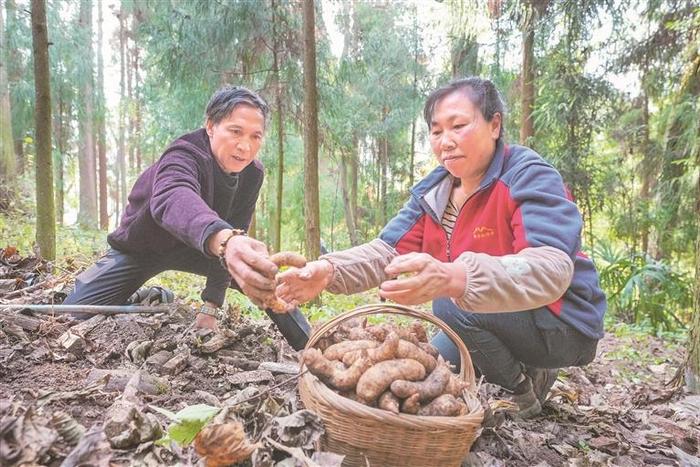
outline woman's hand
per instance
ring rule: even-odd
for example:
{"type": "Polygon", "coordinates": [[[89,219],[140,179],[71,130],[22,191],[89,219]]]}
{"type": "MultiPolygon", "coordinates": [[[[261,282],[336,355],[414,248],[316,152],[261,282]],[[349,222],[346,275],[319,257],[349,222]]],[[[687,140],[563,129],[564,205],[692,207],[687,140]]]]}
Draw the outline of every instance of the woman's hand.
{"type": "Polygon", "coordinates": [[[466,285],[465,271],[462,265],[453,263],[444,263],[425,253],[410,253],[394,258],[390,264],[386,266],[385,271],[389,276],[396,276],[407,273],[413,275],[409,277],[390,280],[383,282],[380,286],[380,296],[404,305],[414,305],[424,303],[439,297],[460,297],[464,292],[466,285]]]}
{"type": "Polygon", "coordinates": [[[320,294],[332,280],[334,270],[332,264],[326,260],[319,260],[308,262],[305,267],[299,269],[295,268],[291,268],[277,275],[278,285],[276,289],[276,295],[281,299],[288,303],[303,303],[311,300],[320,294]]]}

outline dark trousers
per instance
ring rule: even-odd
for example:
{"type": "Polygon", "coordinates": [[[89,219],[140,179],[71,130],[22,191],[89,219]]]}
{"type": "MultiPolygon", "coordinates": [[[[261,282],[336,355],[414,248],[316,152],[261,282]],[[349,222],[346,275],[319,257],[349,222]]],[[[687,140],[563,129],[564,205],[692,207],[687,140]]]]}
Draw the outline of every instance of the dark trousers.
{"type": "MultiPolygon", "coordinates": [[[[65,300],[64,304],[115,305],[125,304],[130,296],[149,279],[164,271],[175,270],[196,274],[207,278],[206,286],[201,295],[203,300],[222,306],[226,290],[230,286],[237,289],[236,285],[217,260],[206,257],[194,249],[182,248],[166,255],[137,254],[128,254],[112,248],[91,267],[77,277],[74,290],[65,300]]],[[[294,349],[298,350],[304,347],[309,337],[310,325],[302,313],[297,308],[289,313],[279,314],[265,310],[285,338],[294,349]]]]}
{"type": "MultiPolygon", "coordinates": [[[[459,309],[451,300],[442,298],[433,301],[433,313],[442,320],[460,336],[469,351],[477,375],[483,375],[486,381],[513,390],[516,386],[525,367],[546,368],[561,368],[571,366],[581,366],[591,362],[595,356],[598,341],[584,335],[552,314],[546,307],[521,312],[499,313],[472,313],[459,309]]],[[[439,332],[432,341],[444,358],[459,366],[460,359],[458,349],[444,332],[439,332]]]]}

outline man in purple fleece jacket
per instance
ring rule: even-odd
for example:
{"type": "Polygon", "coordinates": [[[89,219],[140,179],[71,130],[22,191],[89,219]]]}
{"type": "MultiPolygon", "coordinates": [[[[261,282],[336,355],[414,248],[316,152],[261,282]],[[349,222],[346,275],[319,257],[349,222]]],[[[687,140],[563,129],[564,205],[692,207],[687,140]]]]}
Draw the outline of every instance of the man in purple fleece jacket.
{"type": "MultiPolygon", "coordinates": [[[[246,236],[264,175],[263,166],[256,158],[262,144],[269,107],[259,95],[243,87],[225,86],[214,93],[207,107],[205,127],[179,137],[165,151],[158,161],[141,174],[132,189],[119,227],[107,237],[111,249],[93,266],[77,277],[74,291],[65,300],[65,304],[88,304],[111,305],[127,303],[130,296],[148,279],[166,270],[178,270],[206,276],[206,285],[201,295],[204,304],[196,318],[197,327],[216,329],[216,309],[223,305],[226,289],[230,286],[241,290],[258,306],[274,297],[276,266],[268,258],[268,250],[263,243],[246,236]]],[[[296,309],[288,313],[278,314],[265,310],[295,349],[302,348],[308,338],[309,326],[303,315],[296,309]]]]}

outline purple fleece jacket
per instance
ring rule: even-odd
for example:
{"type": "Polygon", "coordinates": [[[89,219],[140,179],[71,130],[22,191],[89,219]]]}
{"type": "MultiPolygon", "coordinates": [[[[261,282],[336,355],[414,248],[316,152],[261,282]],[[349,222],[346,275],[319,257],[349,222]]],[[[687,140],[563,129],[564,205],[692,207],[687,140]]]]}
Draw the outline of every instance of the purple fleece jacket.
{"type": "Polygon", "coordinates": [[[108,243],[115,249],[129,253],[151,253],[162,254],[184,245],[198,250],[210,258],[205,245],[208,235],[225,228],[237,228],[246,230],[249,226],[264,174],[262,162],[255,160],[240,173],[238,186],[228,218],[222,220],[214,210],[214,185],[216,165],[205,129],[202,128],[177,139],[168,147],[158,161],[143,172],[132,188],[119,227],[108,236],[108,243]]]}

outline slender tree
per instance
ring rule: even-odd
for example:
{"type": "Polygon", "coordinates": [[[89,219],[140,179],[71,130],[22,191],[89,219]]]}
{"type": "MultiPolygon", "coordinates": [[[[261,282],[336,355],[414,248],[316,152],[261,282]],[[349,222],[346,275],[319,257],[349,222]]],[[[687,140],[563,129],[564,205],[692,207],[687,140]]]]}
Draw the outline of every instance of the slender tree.
{"type": "Polygon", "coordinates": [[[55,221],[51,143],[51,104],[48,38],[45,0],[31,0],[31,13],[33,48],[35,87],[35,136],[36,158],[36,191],[37,215],[36,240],[42,256],[49,260],[55,260],[55,221]]]}
{"type": "Polygon", "coordinates": [[[7,66],[9,54],[7,52],[8,49],[5,38],[5,30],[3,16],[4,8],[0,5],[0,119],[3,123],[0,127],[0,179],[4,180],[4,183],[12,183],[16,173],[16,161],[15,157],[12,130],[12,120],[10,94],[7,70],[7,66]]]}
{"type": "Polygon", "coordinates": [[[108,202],[107,162],[106,153],[106,130],[105,126],[106,114],[106,110],[104,90],[104,68],[102,47],[103,37],[103,0],[98,0],[98,31],[97,54],[97,91],[96,96],[97,110],[96,114],[97,118],[96,124],[97,142],[99,202],[99,228],[106,231],[109,227],[108,202]]]}
{"type": "Polygon", "coordinates": [[[126,153],[125,142],[126,120],[126,45],[127,38],[126,25],[126,11],[122,2],[118,13],[119,25],[120,68],[120,92],[119,109],[117,166],[118,164],[118,191],[119,195],[117,205],[124,209],[126,205],[126,153]]]}
{"type": "Polygon", "coordinates": [[[304,54],[303,63],[304,87],[304,212],[306,224],[305,248],[306,258],[315,259],[320,255],[320,217],[318,167],[318,127],[317,104],[316,63],[315,23],[314,0],[303,0],[303,7],[304,54]]]}
{"type": "Polygon", "coordinates": [[[521,107],[520,144],[528,144],[528,140],[535,135],[533,116],[532,117],[535,101],[535,73],[534,52],[535,32],[536,22],[543,14],[546,9],[549,0],[528,0],[524,2],[524,12],[522,24],[522,35],[523,39],[522,54],[521,89],[521,107]]]}
{"type": "Polygon", "coordinates": [[[92,28],[92,0],[81,0],[79,17],[80,29],[82,33],[84,52],[84,72],[83,80],[79,88],[81,109],[80,115],[79,169],[80,178],[79,183],[80,187],[78,223],[83,227],[96,229],[98,216],[97,201],[96,176],[96,160],[94,138],[94,123],[95,119],[94,104],[92,28]]]}
{"type": "Polygon", "coordinates": [[[280,252],[281,246],[282,216],[282,209],[284,166],[284,111],[282,101],[282,86],[280,76],[280,51],[281,47],[279,17],[279,5],[276,0],[271,0],[272,21],[273,57],[273,76],[274,84],[276,115],[278,164],[277,168],[276,199],[276,205],[275,216],[273,222],[273,249],[280,252]]]}

